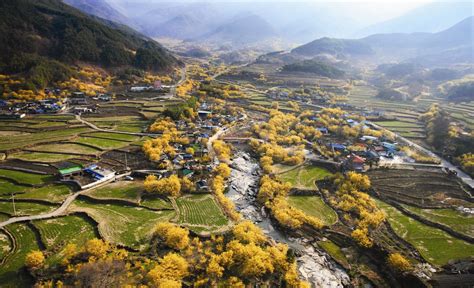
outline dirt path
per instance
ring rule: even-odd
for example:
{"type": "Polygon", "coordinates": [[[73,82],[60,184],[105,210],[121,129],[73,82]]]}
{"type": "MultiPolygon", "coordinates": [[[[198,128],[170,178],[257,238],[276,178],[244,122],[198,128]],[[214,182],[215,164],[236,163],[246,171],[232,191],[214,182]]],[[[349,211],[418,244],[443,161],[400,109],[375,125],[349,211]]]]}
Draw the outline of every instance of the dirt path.
{"type": "Polygon", "coordinates": [[[161,136],[158,134],[150,133],[130,132],[113,130],[109,129],[105,129],[97,127],[96,125],[86,120],[81,118],[81,115],[77,115],[77,113],[75,116],[76,120],[80,121],[83,124],[88,126],[93,129],[97,131],[109,133],[122,134],[138,136],[147,136],[154,137],[161,136]]]}
{"type": "Polygon", "coordinates": [[[86,193],[92,190],[109,183],[117,179],[119,179],[130,174],[129,172],[124,174],[118,175],[115,177],[88,189],[80,191],[76,193],[72,194],[66,198],[59,208],[49,213],[29,216],[13,217],[5,221],[0,223],[0,228],[4,227],[10,224],[27,221],[47,219],[57,217],[65,214],[66,210],[70,205],[78,196],[86,193]]]}

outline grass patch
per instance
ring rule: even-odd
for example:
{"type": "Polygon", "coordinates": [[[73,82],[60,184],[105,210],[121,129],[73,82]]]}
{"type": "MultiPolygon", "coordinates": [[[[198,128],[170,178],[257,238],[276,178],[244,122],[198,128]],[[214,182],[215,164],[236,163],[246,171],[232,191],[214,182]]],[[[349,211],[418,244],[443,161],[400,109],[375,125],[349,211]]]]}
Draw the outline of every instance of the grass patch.
{"type": "Polygon", "coordinates": [[[80,137],[80,138],[76,140],[76,142],[93,146],[101,149],[104,150],[116,149],[124,147],[129,145],[129,143],[127,142],[109,139],[98,138],[86,137],[80,137]]]}
{"type": "Polygon", "coordinates": [[[402,205],[403,207],[411,212],[416,214],[433,222],[439,223],[447,226],[458,232],[469,236],[474,237],[474,216],[464,214],[456,210],[452,209],[424,209],[407,205],[402,205]]]}
{"type": "Polygon", "coordinates": [[[170,220],[174,215],[174,211],[152,211],[142,208],[119,205],[111,204],[95,204],[82,200],[77,200],[70,206],[69,211],[80,211],[85,212],[97,222],[100,223],[98,227],[101,235],[108,241],[115,244],[125,245],[131,247],[138,248],[146,243],[151,236],[154,227],[158,222],[170,220]]]}
{"type": "Polygon", "coordinates": [[[319,246],[323,249],[333,258],[338,262],[343,264],[344,265],[349,265],[348,261],[346,257],[342,251],[339,246],[338,246],[333,242],[329,240],[324,240],[326,241],[319,241],[317,242],[319,246]]]}
{"type": "Polygon", "coordinates": [[[388,216],[388,221],[396,233],[401,237],[413,245],[418,250],[425,260],[435,265],[443,265],[454,259],[462,259],[474,254],[474,245],[453,237],[442,230],[428,226],[407,216],[392,206],[382,201],[376,200],[378,206],[386,212],[388,216]]]}
{"type": "Polygon", "coordinates": [[[29,173],[20,171],[4,169],[0,169],[0,176],[6,178],[11,179],[21,184],[34,185],[40,185],[53,180],[53,177],[50,175],[45,175],[29,173]]]}
{"type": "Polygon", "coordinates": [[[211,231],[215,229],[228,224],[228,220],[211,195],[207,194],[203,195],[186,195],[175,200],[179,210],[179,215],[178,222],[186,226],[189,226],[190,229],[197,228],[202,228],[205,230],[211,231]]]}
{"type": "Polygon", "coordinates": [[[315,181],[323,179],[327,176],[333,175],[329,171],[323,168],[314,166],[304,165],[291,170],[278,175],[278,178],[282,181],[286,182],[290,182],[294,188],[307,189],[317,189],[315,181]]]}
{"type": "Polygon", "coordinates": [[[143,189],[143,183],[134,181],[118,181],[106,185],[99,188],[95,189],[87,194],[95,198],[106,199],[108,198],[123,199],[134,201],[138,199],[139,194],[143,189]]]}
{"type": "Polygon", "coordinates": [[[148,207],[154,209],[172,209],[173,207],[171,203],[161,198],[155,197],[148,197],[144,199],[143,198],[140,204],[143,206],[148,207]]]}
{"type": "Polygon", "coordinates": [[[318,196],[289,196],[288,200],[291,206],[302,211],[308,215],[315,217],[323,221],[327,225],[331,225],[337,222],[338,217],[335,211],[330,207],[318,196]]]}

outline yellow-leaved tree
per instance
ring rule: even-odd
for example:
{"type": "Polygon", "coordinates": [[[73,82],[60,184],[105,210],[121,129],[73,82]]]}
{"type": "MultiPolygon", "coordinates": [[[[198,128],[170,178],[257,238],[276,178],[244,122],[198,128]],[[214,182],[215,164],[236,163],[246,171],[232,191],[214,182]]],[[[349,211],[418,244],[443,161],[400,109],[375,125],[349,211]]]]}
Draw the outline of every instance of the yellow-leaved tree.
{"type": "Polygon", "coordinates": [[[185,258],[175,253],[169,253],[163,257],[155,267],[149,271],[148,276],[151,283],[156,287],[181,287],[182,279],[189,275],[189,266],[185,258]]]}
{"type": "Polygon", "coordinates": [[[189,238],[189,231],[169,222],[161,222],[156,225],[154,234],[162,239],[168,247],[178,250],[182,250],[187,247],[190,241],[189,238]]]}
{"type": "Polygon", "coordinates": [[[90,255],[99,258],[103,258],[106,256],[107,252],[110,248],[108,243],[100,239],[93,238],[95,239],[88,240],[85,244],[85,251],[90,255]]]}
{"type": "Polygon", "coordinates": [[[181,188],[181,181],[177,175],[172,175],[166,178],[159,179],[154,175],[150,175],[145,179],[144,186],[145,190],[149,193],[154,193],[166,196],[176,197],[180,196],[181,188]]]}
{"type": "Polygon", "coordinates": [[[35,250],[30,252],[26,255],[25,264],[29,269],[36,269],[41,268],[44,264],[45,258],[43,252],[38,250],[35,250]]]}
{"type": "Polygon", "coordinates": [[[411,269],[411,265],[409,261],[399,253],[392,253],[387,257],[387,262],[391,268],[398,272],[402,272],[407,271],[411,269]]]}
{"type": "Polygon", "coordinates": [[[231,174],[231,170],[227,164],[225,163],[221,163],[214,168],[214,172],[218,175],[224,178],[225,179],[229,178],[231,174]]]}

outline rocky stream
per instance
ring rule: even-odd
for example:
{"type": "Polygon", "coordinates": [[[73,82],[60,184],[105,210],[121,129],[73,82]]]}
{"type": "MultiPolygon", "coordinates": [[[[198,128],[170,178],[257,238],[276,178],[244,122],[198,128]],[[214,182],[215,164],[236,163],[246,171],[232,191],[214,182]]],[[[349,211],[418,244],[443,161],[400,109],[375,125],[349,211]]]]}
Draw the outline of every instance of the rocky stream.
{"type": "Polygon", "coordinates": [[[275,241],[287,244],[291,248],[296,251],[298,268],[301,277],[311,284],[312,287],[344,287],[349,285],[350,279],[346,272],[331,260],[327,254],[314,245],[310,239],[289,237],[277,229],[272,225],[271,220],[266,214],[264,209],[259,207],[256,200],[260,176],[259,164],[246,152],[239,152],[234,158],[231,164],[232,171],[230,181],[229,193],[227,195],[234,203],[238,211],[242,214],[244,218],[250,220],[260,227],[266,235],[275,241]]]}

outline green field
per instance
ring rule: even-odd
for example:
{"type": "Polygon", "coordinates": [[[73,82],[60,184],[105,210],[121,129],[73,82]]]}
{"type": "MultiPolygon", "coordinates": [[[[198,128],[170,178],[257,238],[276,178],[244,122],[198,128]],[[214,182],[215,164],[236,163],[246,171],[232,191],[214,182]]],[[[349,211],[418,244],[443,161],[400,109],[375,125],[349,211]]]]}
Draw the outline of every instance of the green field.
{"type": "Polygon", "coordinates": [[[416,207],[405,205],[401,205],[406,209],[433,222],[436,222],[447,226],[458,232],[469,236],[474,237],[474,216],[470,215],[467,215],[453,209],[424,209],[416,207]]]}
{"type": "Polygon", "coordinates": [[[101,138],[85,137],[81,137],[76,140],[74,140],[78,143],[90,145],[98,148],[102,150],[118,149],[129,145],[129,143],[127,142],[116,140],[101,138]]]}
{"type": "Polygon", "coordinates": [[[14,212],[16,209],[16,216],[34,215],[46,213],[50,212],[57,208],[57,206],[28,202],[21,202],[15,201],[15,207],[13,207],[13,202],[0,201],[0,212],[8,214],[14,216],[14,212]]]}
{"type": "Polygon", "coordinates": [[[376,124],[389,129],[392,128],[416,128],[420,129],[422,126],[418,124],[412,122],[396,121],[377,121],[376,124]]]}
{"type": "Polygon", "coordinates": [[[0,178],[0,193],[2,196],[3,197],[7,197],[11,196],[11,193],[21,192],[22,191],[31,187],[28,187],[17,185],[7,180],[0,178]]]}
{"type": "Polygon", "coordinates": [[[143,183],[134,181],[117,181],[95,189],[88,193],[91,197],[102,199],[124,199],[133,201],[137,201],[139,197],[140,193],[143,189],[143,183]]]}
{"type": "Polygon", "coordinates": [[[9,159],[19,159],[24,161],[39,162],[51,163],[64,161],[78,157],[77,155],[63,154],[50,153],[38,152],[31,152],[23,151],[21,152],[13,153],[8,156],[9,159]]]}
{"type": "Polygon", "coordinates": [[[207,194],[203,195],[186,195],[175,200],[179,210],[178,222],[191,229],[196,228],[203,230],[212,231],[228,224],[228,220],[211,195],[207,194]]]}
{"type": "Polygon", "coordinates": [[[137,133],[141,132],[145,130],[149,123],[148,121],[134,121],[132,122],[122,123],[118,123],[118,124],[115,130],[120,131],[137,133]]]}
{"type": "Polygon", "coordinates": [[[67,123],[66,122],[56,121],[43,121],[45,122],[40,122],[36,124],[30,125],[27,127],[32,128],[39,129],[43,128],[60,127],[66,127],[67,123]]]}
{"type": "Polygon", "coordinates": [[[327,176],[330,176],[331,174],[329,171],[323,168],[314,166],[306,165],[301,166],[289,171],[278,174],[278,178],[282,181],[291,183],[294,188],[305,189],[317,189],[315,182],[316,180],[320,180],[327,176]]]}
{"type": "Polygon", "coordinates": [[[90,147],[74,143],[53,143],[55,144],[50,144],[35,146],[33,150],[32,148],[31,150],[44,152],[59,152],[63,153],[82,154],[89,154],[93,155],[98,153],[99,151],[100,150],[90,147]]]}
{"type": "Polygon", "coordinates": [[[102,204],[92,203],[82,200],[75,200],[68,210],[71,211],[80,211],[85,212],[97,222],[100,234],[108,241],[115,244],[119,244],[131,247],[138,248],[149,239],[153,231],[154,226],[161,221],[169,221],[174,215],[174,211],[153,211],[143,208],[111,204],[102,204]]]}
{"type": "Polygon", "coordinates": [[[474,255],[474,245],[458,239],[451,236],[442,230],[428,226],[405,215],[394,207],[383,202],[376,200],[378,207],[384,210],[387,214],[388,221],[396,233],[411,244],[418,250],[425,260],[435,265],[445,265],[449,260],[465,258],[474,255]]]}
{"type": "Polygon", "coordinates": [[[336,212],[330,207],[318,196],[289,196],[288,199],[290,205],[297,209],[301,210],[308,215],[315,217],[323,221],[325,225],[331,225],[337,222],[338,218],[336,212]]]}
{"type": "Polygon", "coordinates": [[[0,177],[2,177],[10,179],[17,182],[17,183],[29,185],[39,185],[44,184],[53,180],[53,177],[50,175],[45,175],[30,173],[25,172],[21,171],[2,169],[0,169],[0,177]]]}
{"type": "MultiPolygon", "coordinates": [[[[15,193],[15,199],[31,199],[44,200],[57,203],[61,202],[71,193],[71,189],[67,185],[59,184],[53,184],[37,188],[29,187],[24,187],[16,185],[14,191],[1,191],[0,198],[5,199],[11,199],[11,192],[15,193]]],[[[0,185],[2,185],[1,182],[0,180],[0,185]]]]}
{"type": "Polygon", "coordinates": [[[137,136],[125,134],[116,133],[100,132],[94,132],[92,133],[83,134],[82,136],[88,136],[93,137],[104,138],[121,141],[126,141],[131,142],[136,141],[140,138],[137,136]]]}
{"type": "Polygon", "coordinates": [[[6,228],[13,236],[16,247],[15,251],[8,255],[4,264],[0,266],[0,282],[2,287],[32,287],[31,279],[27,274],[20,270],[24,265],[25,258],[28,252],[39,249],[35,236],[32,230],[24,224],[11,224],[6,228]]]}

